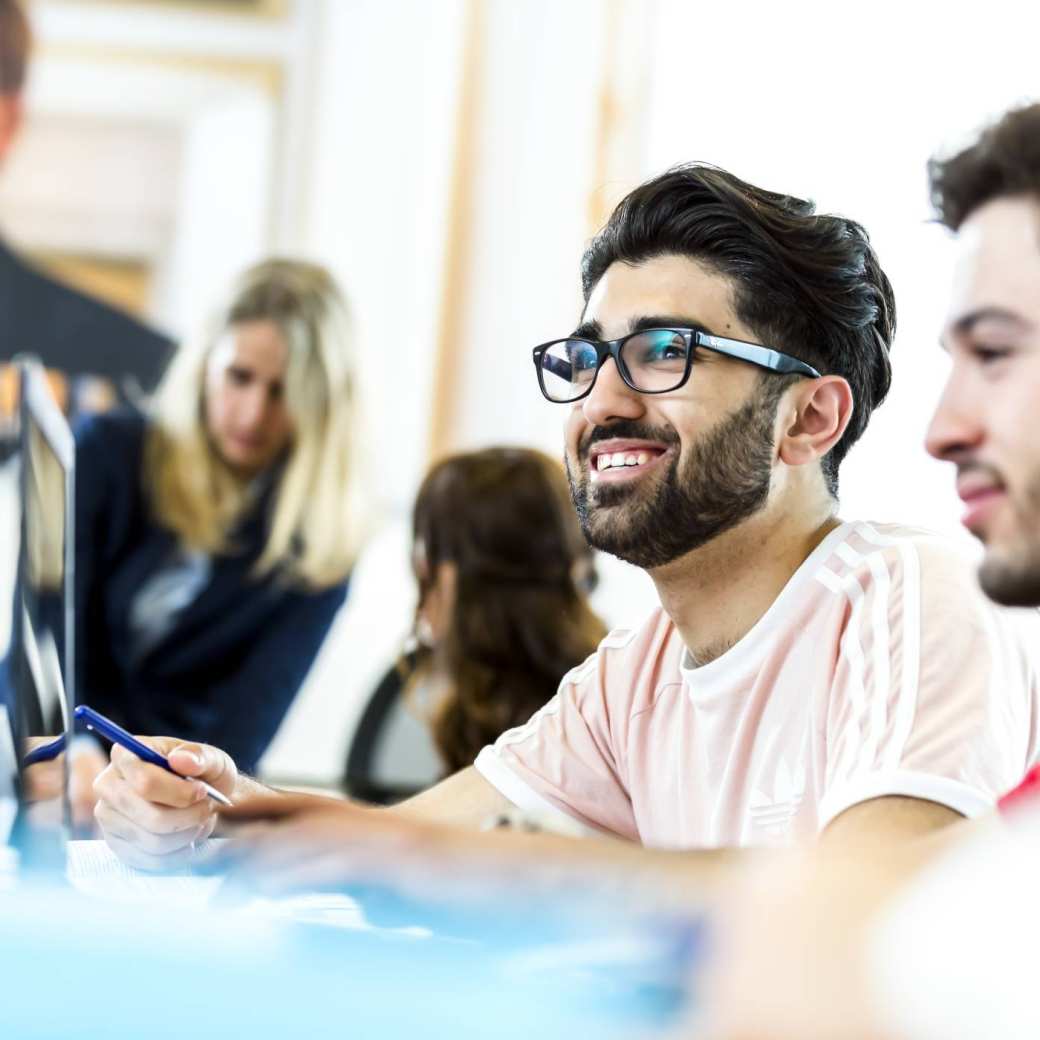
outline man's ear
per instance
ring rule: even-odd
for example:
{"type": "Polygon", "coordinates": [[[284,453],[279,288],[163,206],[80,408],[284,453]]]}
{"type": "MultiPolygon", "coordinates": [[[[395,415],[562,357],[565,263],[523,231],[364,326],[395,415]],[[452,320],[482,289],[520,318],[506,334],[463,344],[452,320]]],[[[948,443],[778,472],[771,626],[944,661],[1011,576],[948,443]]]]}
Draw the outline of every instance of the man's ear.
{"type": "Polygon", "coordinates": [[[787,396],[781,414],[785,416],[778,449],[779,458],[788,465],[806,465],[820,460],[842,437],[853,414],[854,404],[851,389],[847,381],[839,376],[827,375],[797,384],[787,396]]]}
{"type": "Polygon", "coordinates": [[[0,93],[0,162],[3,162],[21,124],[23,113],[23,106],[21,94],[0,93]]]}

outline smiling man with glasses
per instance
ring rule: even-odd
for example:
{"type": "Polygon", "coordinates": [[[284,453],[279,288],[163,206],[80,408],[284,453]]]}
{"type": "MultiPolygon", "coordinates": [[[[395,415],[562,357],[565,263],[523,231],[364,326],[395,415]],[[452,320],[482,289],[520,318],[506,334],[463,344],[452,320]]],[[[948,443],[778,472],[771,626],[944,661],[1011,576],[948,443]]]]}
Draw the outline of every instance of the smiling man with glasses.
{"type": "Polygon", "coordinates": [[[505,734],[475,766],[509,800],[532,812],[545,803],[590,827],[659,848],[725,848],[833,834],[914,835],[981,812],[1037,750],[1019,739],[1036,717],[1037,682],[1016,653],[1020,637],[974,588],[971,564],[932,536],[893,525],[841,522],[837,516],[838,468],[889,389],[893,294],[861,226],[839,217],[815,214],[810,204],[754,187],[716,168],[689,165],[669,172],[629,194],[590,245],[583,263],[584,313],[576,331],[532,351],[539,385],[545,398],[568,407],[565,461],[585,535],[593,545],[650,571],[664,608],[639,629],[609,635],[597,656],[566,679],[556,700],[522,729],[505,734]],[[990,701],[996,674],[1008,677],[999,709],[990,701]]]}
{"type": "MultiPolygon", "coordinates": [[[[239,838],[232,856],[274,885],[396,877],[428,887],[491,871],[519,882],[591,879],[597,870],[620,882],[714,880],[737,848],[819,837],[904,841],[987,809],[1036,756],[1037,683],[1021,649],[1031,635],[1013,626],[978,591],[971,562],[926,533],[887,524],[843,522],[837,516],[838,467],[889,388],[895,301],[863,229],[849,219],[815,214],[811,203],[756,188],[717,168],[692,164],[669,172],[632,191],[589,245],[583,263],[584,310],[577,330],[533,350],[540,390],[566,410],[565,455],[575,505],[590,544],[648,570],[662,606],[636,630],[611,632],[593,657],[563,678],[557,695],[525,725],[507,732],[466,770],[403,805],[386,811],[285,796],[247,802],[257,789],[216,749],[158,741],[176,769],[214,784],[260,821],[239,838]],[[518,814],[547,827],[611,836],[622,841],[582,843],[546,835],[462,833],[518,814]]],[[[147,866],[181,855],[212,812],[208,799],[189,800],[183,782],[116,750],[98,789],[105,829],[147,866]]]]}

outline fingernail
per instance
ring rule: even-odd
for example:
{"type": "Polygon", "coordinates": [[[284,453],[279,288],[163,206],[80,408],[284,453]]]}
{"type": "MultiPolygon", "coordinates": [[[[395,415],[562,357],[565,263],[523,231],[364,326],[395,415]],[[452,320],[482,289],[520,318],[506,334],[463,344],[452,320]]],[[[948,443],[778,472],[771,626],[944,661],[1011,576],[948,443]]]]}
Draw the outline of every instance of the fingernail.
{"type": "Polygon", "coordinates": [[[203,765],[202,757],[195,752],[188,750],[184,750],[182,753],[188,757],[194,766],[201,768],[203,765]]]}
{"type": "Polygon", "coordinates": [[[200,784],[196,783],[194,786],[195,792],[193,801],[197,803],[203,801],[207,796],[207,790],[200,784]]]}

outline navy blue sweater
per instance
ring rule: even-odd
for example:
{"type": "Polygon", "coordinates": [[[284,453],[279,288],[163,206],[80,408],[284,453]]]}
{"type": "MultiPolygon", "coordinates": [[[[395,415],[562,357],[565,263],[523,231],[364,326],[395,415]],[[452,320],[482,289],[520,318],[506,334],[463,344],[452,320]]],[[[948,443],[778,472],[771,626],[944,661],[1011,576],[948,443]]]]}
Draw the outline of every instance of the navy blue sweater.
{"type": "Polygon", "coordinates": [[[173,628],[137,661],[131,652],[130,611],[137,590],[175,551],[176,536],[155,523],[143,490],[143,449],[147,420],[137,413],[126,411],[83,420],[76,430],[76,614],[77,698],[138,734],[172,736],[214,744],[230,754],[241,769],[252,770],[273,737],[305,677],[346,594],[347,582],[313,594],[295,589],[274,575],[257,580],[250,573],[266,541],[270,496],[263,497],[234,533],[235,552],[213,557],[210,579],[195,599],[177,615],[173,628]]]}

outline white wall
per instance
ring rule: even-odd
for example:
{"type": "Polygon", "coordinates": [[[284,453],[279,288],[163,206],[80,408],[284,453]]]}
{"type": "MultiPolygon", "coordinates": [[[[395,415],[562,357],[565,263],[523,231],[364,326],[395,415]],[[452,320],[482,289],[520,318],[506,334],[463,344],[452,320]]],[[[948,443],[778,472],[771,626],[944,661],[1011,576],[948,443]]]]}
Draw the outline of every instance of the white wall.
{"type": "Polygon", "coordinates": [[[297,248],[327,263],[341,277],[358,321],[371,446],[379,497],[399,511],[407,508],[427,461],[427,436],[438,323],[441,309],[450,186],[456,150],[460,76],[466,20],[464,2],[451,0],[430,4],[417,0],[356,0],[350,3],[325,0],[320,11],[311,113],[311,153],[304,188],[307,200],[297,248]]]}
{"type": "Polygon", "coordinates": [[[161,254],[170,235],[169,199],[175,193],[179,138],[170,126],[71,115],[59,108],[37,109],[28,130],[12,154],[0,185],[0,206],[4,235],[13,241],[65,251],[124,257],[147,257],[161,254]],[[81,161],[85,152],[95,157],[89,164],[81,161]]]}
{"type": "Polygon", "coordinates": [[[177,216],[160,269],[161,275],[155,309],[165,325],[181,335],[192,334],[226,292],[226,285],[233,276],[268,253],[271,247],[270,225],[275,119],[272,103],[261,91],[215,90],[212,98],[185,115],[180,129],[180,165],[177,191],[172,207],[177,216]]]}
{"type": "Polygon", "coordinates": [[[468,292],[456,305],[463,309],[456,363],[458,409],[452,431],[453,446],[464,449],[496,442],[533,443],[556,455],[560,453],[563,412],[540,398],[530,348],[573,328],[580,305],[578,263],[587,231],[587,206],[596,153],[597,111],[603,64],[603,4],[590,0],[572,2],[488,0],[479,111],[475,129],[475,175],[468,219],[468,292]]]}

